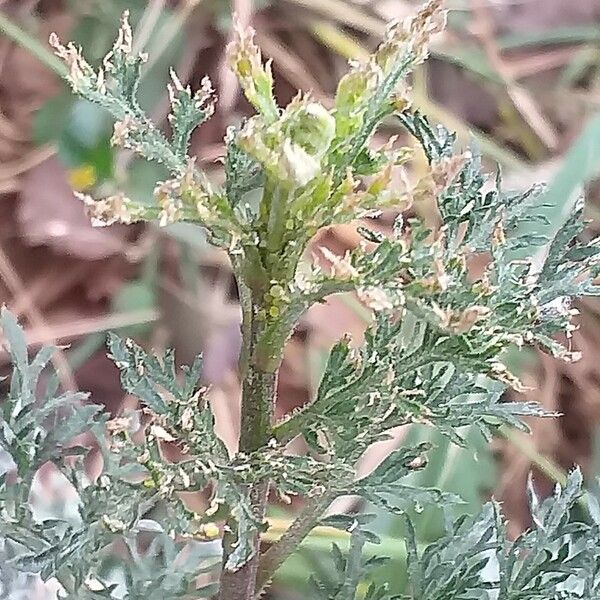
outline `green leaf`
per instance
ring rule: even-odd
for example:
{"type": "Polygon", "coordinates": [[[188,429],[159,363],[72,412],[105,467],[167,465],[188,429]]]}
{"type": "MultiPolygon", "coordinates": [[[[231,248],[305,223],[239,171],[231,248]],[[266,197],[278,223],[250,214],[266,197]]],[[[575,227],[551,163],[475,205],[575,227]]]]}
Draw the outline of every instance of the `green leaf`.
{"type": "Polygon", "coordinates": [[[207,77],[202,81],[201,88],[193,94],[189,86],[184,87],[173,70],[171,70],[172,83],[169,87],[169,91],[171,103],[171,112],[168,117],[172,130],[172,142],[175,149],[182,159],[186,158],[190,139],[194,129],[210,118],[214,111],[214,92],[210,81],[207,77]]]}
{"type": "Polygon", "coordinates": [[[416,508],[420,513],[426,505],[446,505],[463,502],[458,496],[430,488],[413,487],[402,480],[408,475],[425,467],[427,463],[427,451],[431,449],[429,444],[421,444],[420,446],[399,448],[390,453],[372,473],[356,482],[354,491],[375,505],[400,515],[405,514],[408,510],[416,508]]]}
{"type": "Polygon", "coordinates": [[[156,356],[149,355],[130,339],[123,339],[113,334],[109,334],[108,339],[109,355],[121,372],[121,382],[126,391],[135,395],[157,414],[166,414],[168,410],[167,402],[158,390],[158,386],[162,386],[170,393],[181,397],[181,390],[178,389],[174,367],[174,355],[168,351],[160,361],[156,356]]]}
{"type": "MultiPolygon", "coordinates": [[[[546,191],[539,197],[538,206],[533,209],[547,219],[547,223],[545,227],[536,226],[535,230],[536,234],[544,234],[550,237],[554,236],[576,209],[583,185],[600,172],[600,116],[592,116],[586,124],[579,136],[568,151],[552,181],[548,185],[546,191]]],[[[532,226],[520,227],[521,232],[531,232],[532,226]]],[[[527,252],[523,251],[519,254],[520,258],[527,252]]]]}
{"type": "Polygon", "coordinates": [[[258,163],[239,146],[236,139],[238,131],[233,127],[230,127],[227,132],[226,139],[226,150],[224,167],[225,171],[225,189],[228,202],[234,207],[239,205],[246,194],[255,188],[262,187],[263,183],[263,174],[258,163]]]}
{"type": "Polygon", "coordinates": [[[498,504],[488,503],[479,514],[473,517],[465,516],[455,521],[448,521],[446,535],[427,547],[420,553],[417,549],[414,529],[408,521],[408,562],[411,594],[405,597],[414,600],[450,597],[458,591],[466,598],[521,600],[540,600],[550,598],[592,598],[584,592],[598,589],[598,547],[589,543],[598,536],[598,531],[584,523],[571,521],[570,512],[581,493],[581,473],[577,469],[570,474],[564,490],[557,488],[554,495],[540,503],[532,494],[533,530],[524,533],[512,542],[508,540],[498,504]]]}

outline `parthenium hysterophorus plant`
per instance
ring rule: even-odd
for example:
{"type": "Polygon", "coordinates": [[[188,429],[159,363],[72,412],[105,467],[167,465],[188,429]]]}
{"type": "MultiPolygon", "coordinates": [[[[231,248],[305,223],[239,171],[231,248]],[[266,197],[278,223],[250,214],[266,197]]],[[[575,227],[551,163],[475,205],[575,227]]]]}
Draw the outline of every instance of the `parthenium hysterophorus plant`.
{"type": "MultiPolygon", "coordinates": [[[[364,451],[394,426],[426,422],[461,443],[458,427],[477,424],[485,434],[502,424],[521,427],[519,416],[542,414],[535,405],[499,402],[503,389],[520,384],[501,362],[509,345],[537,344],[568,360],[574,356],[552,339],[557,332],[571,333],[570,298],[599,292],[591,282],[596,273],[597,244],[580,245],[581,205],[551,239],[541,241],[521,232],[524,221],[544,223],[538,212],[540,190],[508,196],[482,176],[478,155],[457,151],[454,136],[410,108],[405,81],[412,68],[426,60],[429,38],[444,27],[445,15],[438,0],[432,0],[407,22],[391,26],[383,43],[367,62],[353,64],[339,84],[332,111],[301,93],[283,110],[275,102],[270,64],[264,65],[249,31],[238,30],[228,49],[229,63],[257,114],[226,134],[225,186],[215,188],[187,154],[191,133],[213,113],[214,96],[208,79],[194,94],[172,74],[169,137],[152,124],[137,104],[136,93],[144,57],[133,52],[131,30],[125,15],[115,46],[99,70],[93,69],[73,45],[50,41],[69,68],[69,81],[75,93],[106,108],[117,119],[112,142],[166,166],[172,177],[156,187],[154,204],[139,204],[120,194],[101,200],[83,198],[96,225],[157,219],[162,225],[183,219],[203,225],[211,242],[227,251],[236,277],[241,304],[243,341],[239,367],[243,387],[239,451],[231,457],[215,432],[204,389],[198,388],[201,360],[177,375],[172,352],[157,358],[130,341],[110,336],[109,351],[120,370],[124,389],[141,400],[141,414],[110,419],[75,395],[58,395],[53,384],[36,400],[37,379],[53,351],[45,348],[30,363],[22,331],[6,310],[1,324],[15,365],[8,396],[2,407],[0,443],[6,466],[0,489],[3,587],[8,591],[21,570],[59,579],[69,598],[202,598],[217,594],[223,600],[247,600],[261,595],[272,575],[322,517],[333,498],[353,493],[402,516],[413,505],[448,501],[440,491],[410,487],[403,478],[426,465],[427,446],[403,448],[392,453],[372,474],[355,481],[354,465],[364,451]],[[352,291],[374,315],[362,347],[344,339],[334,346],[313,401],[280,423],[273,420],[277,374],[285,342],[304,310],[331,294],[352,291]],[[343,258],[322,250],[329,267],[310,266],[301,259],[308,242],[321,227],[371,216],[386,207],[406,209],[428,199],[437,207],[434,224],[399,217],[390,238],[362,228],[365,243],[343,258]],[[420,181],[397,190],[391,183],[392,169],[410,160],[411,152],[391,142],[376,151],[368,145],[380,122],[395,117],[421,145],[430,166],[420,181]],[[51,519],[36,512],[30,493],[37,470],[51,460],[77,490],[77,511],[51,519]],[[261,554],[258,545],[268,492],[304,496],[306,506],[283,538],[261,554]],[[84,451],[68,442],[85,430],[95,434],[103,456],[103,473],[93,482],[80,467],[84,451]],[[184,491],[210,490],[211,506],[205,515],[193,514],[182,500],[184,491]],[[537,244],[546,258],[540,264],[514,259],[517,250],[537,244]],[[217,518],[226,520],[222,559],[209,538],[217,518]],[[301,435],[311,451],[306,457],[286,454],[286,443],[301,435]],[[485,257],[488,266],[479,277],[469,272],[469,256],[485,257]],[[167,462],[160,451],[164,443],[177,444],[182,458],[167,462]],[[119,555],[119,577],[106,564],[119,555]],[[218,586],[208,576],[218,570],[218,586]]],[[[420,554],[408,528],[409,599],[460,598],[498,599],[599,598],[600,510],[591,502],[588,523],[569,523],[569,510],[582,488],[577,470],[563,490],[541,505],[532,497],[535,529],[508,543],[497,504],[490,502],[479,516],[448,525],[447,535],[420,554]]],[[[362,561],[362,546],[372,539],[361,518],[339,517],[327,521],[352,532],[349,554],[333,548],[340,581],[327,584],[314,580],[314,598],[350,600],[372,561],[362,561]]],[[[391,598],[390,591],[372,584],[365,593],[370,600],[391,598]]]]}

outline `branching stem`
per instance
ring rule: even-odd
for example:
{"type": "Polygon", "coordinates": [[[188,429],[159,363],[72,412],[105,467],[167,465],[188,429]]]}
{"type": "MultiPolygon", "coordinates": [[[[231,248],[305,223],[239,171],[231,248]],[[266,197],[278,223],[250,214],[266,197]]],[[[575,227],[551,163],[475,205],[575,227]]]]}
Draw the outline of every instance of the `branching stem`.
{"type": "Polygon", "coordinates": [[[302,541],[309,535],[323,515],[325,511],[337,496],[337,492],[329,491],[320,496],[308,499],[302,511],[282,537],[265,552],[261,558],[257,576],[257,599],[268,585],[274,573],[297,548],[302,541]]]}

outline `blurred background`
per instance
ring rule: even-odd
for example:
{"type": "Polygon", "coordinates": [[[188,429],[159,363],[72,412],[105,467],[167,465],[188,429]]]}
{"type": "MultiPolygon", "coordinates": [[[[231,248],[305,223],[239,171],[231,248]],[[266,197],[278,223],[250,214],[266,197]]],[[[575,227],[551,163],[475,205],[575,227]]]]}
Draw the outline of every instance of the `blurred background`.
{"type": "MultiPolygon", "coordinates": [[[[181,80],[196,88],[204,75],[210,75],[219,97],[215,116],[193,136],[192,153],[215,180],[220,180],[224,129],[250,112],[224,62],[224,48],[230,36],[232,12],[254,27],[264,56],[272,59],[277,98],[283,106],[302,88],[328,106],[349,59],[364,57],[380,40],[387,21],[411,14],[417,4],[403,0],[0,0],[0,300],[22,319],[32,349],[49,342],[63,345],[55,359],[65,387],[91,391],[92,399],[116,414],[136,400],[124,397],[114,365],[105,357],[105,332],[112,329],[154,348],[174,347],[181,364],[204,352],[206,382],[212,384],[211,397],[221,436],[235,446],[239,397],[236,363],[239,346],[239,312],[235,286],[226,257],[206,244],[200,227],[181,223],[160,229],[150,224],[92,229],[72,189],[104,196],[119,188],[134,198],[149,202],[155,183],[166,176],[159,168],[111,147],[112,121],[100,109],[73,97],[60,79],[61,66],[45,42],[52,31],[83,46],[90,62],[98,62],[111,46],[122,10],[130,8],[137,48],[150,54],[140,92],[142,106],[164,127],[168,110],[166,87],[169,66],[174,65],[181,80]]],[[[435,40],[431,58],[412,78],[414,105],[459,134],[460,142],[478,147],[491,174],[500,165],[508,188],[519,190],[546,180],[549,211],[563,212],[578,194],[584,193],[592,237],[600,221],[600,133],[600,1],[591,0],[448,0],[450,27],[435,40]]],[[[560,419],[531,422],[532,437],[507,432],[491,444],[469,431],[470,449],[459,449],[425,428],[401,429],[366,455],[359,469],[369,472],[393,446],[429,438],[436,444],[430,465],[417,475],[419,482],[457,493],[466,501],[460,510],[472,513],[492,495],[503,502],[513,536],[530,523],[525,492],[528,473],[532,470],[538,490],[547,494],[573,464],[581,464],[590,479],[600,474],[600,303],[586,300],[579,303],[581,326],[572,343],[584,359],[566,365],[530,349],[508,359],[532,390],[526,396],[563,415],[560,419]]],[[[369,316],[353,296],[337,296],[306,314],[287,347],[279,382],[278,416],[309,401],[332,343],[348,331],[360,337],[369,316]]],[[[317,570],[326,578],[330,566],[324,557],[332,541],[330,531],[317,531],[279,573],[270,598],[280,600],[301,598],[308,573],[317,570]]],[[[383,553],[394,559],[381,574],[402,589],[402,529],[398,518],[345,498],[337,508],[375,512],[374,528],[383,536],[383,553]]],[[[320,231],[317,243],[341,254],[359,242],[354,224],[320,231]]],[[[418,519],[418,539],[425,543],[441,535],[440,516],[424,510],[418,519]]],[[[285,529],[300,500],[287,507],[273,503],[270,537],[285,529]]],[[[407,146],[415,143],[392,125],[377,136],[404,135],[407,146]]],[[[383,230],[392,224],[393,213],[379,220],[383,230]]],[[[0,355],[1,369],[7,368],[7,355],[0,355]]]]}

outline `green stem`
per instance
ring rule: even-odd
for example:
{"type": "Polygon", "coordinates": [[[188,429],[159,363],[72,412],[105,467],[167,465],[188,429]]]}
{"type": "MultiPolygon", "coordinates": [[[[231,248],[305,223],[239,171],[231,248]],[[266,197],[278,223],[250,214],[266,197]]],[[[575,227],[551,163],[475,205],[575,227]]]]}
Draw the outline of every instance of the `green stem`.
{"type": "Polygon", "coordinates": [[[276,373],[260,371],[251,363],[243,383],[242,393],[240,451],[248,453],[255,451],[267,444],[272,434],[271,424],[274,402],[276,379],[276,373]]]}
{"type": "MultiPolygon", "coordinates": [[[[252,600],[255,595],[258,567],[259,569],[259,549],[260,541],[258,531],[253,541],[254,549],[254,555],[250,560],[237,571],[232,571],[224,570],[220,582],[219,600],[252,600]]],[[[263,521],[265,516],[268,492],[269,486],[268,482],[262,482],[253,486],[250,492],[250,500],[253,507],[255,518],[259,521],[263,521]]]]}
{"type": "Polygon", "coordinates": [[[232,263],[237,283],[239,300],[242,314],[241,331],[242,343],[239,360],[239,371],[241,380],[245,380],[248,370],[250,362],[252,322],[253,309],[252,308],[252,291],[242,276],[242,266],[232,256],[232,263]]]}
{"type": "Polygon", "coordinates": [[[255,350],[256,362],[266,370],[274,370],[281,362],[283,349],[287,340],[292,334],[295,327],[303,313],[311,306],[323,301],[327,296],[355,290],[355,283],[351,281],[344,281],[331,279],[323,282],[317,290],[309,294],[301,294],[292,298],[289,304],[281,310],[279,317],[267,324],[255,350]]]}
{"type": "MultiPolygon", "coordinates": [[[[238,278],[238,283],[242,308],[242,349],[240,359],[240,370],[242,381],[241,427],[240,434],[239,451],[249,454],[267,445],[272,435],[273,408],[275,400],[277,365],[271,370],[265,370],[256,363],[255,350],[264,328],[265,297],[258,286],[251,285],[245,277],[245,265],[234,259],[234,269],[238,278]]],[[[259,565],[259,532],[256,530],[252,543],[254,551],[251,559],[237,571],[224,570],[221,577],[220,585],[219,600],[252,600],[255,594],[257,573],[259,565]]],[[[269,483],[266,478],[252,485],[248,490],[250,503],[257,521],[262,522],[265,516],[269,483]]],[[[226,547],[224,565],[227,561],[228,551],[226,547]]]]}
{"type": "Polygon", "coordinates": [[[270,177],[266,177],[262,192],[262,196],[260,204],[260,218],[261,224],[266,230],[263,232],[264,240],[268,240],[268,225],[272,208],[276,187],[275,183],[270,177]]]}
{"type": "Polygon", "coordinates": [[[301,542],[309,535],[333,500],[338,496],[337,492],[328,491],[323,495],[309,499],[302,511],[282,537],[263,554],[257,574],[257,599],[269,584],[274,573],[298,547],[301,542]]]}
{"type": "MultiPolygon", "coordinates": [[[[238,283],[242,308],[242,349],[240,360],[242,387],[241,428],[239,450],[246,453],[250,453],[266,445],[271,437],[273,412],[275,397],[276,375],[277,364],[273,369],[265,370],[256,360],[256,348],[264,330],[264,313],[269,309],[265,302],[264,295],[250,289],[242,275],[238,275],[238,283]]],[[[237,268],[238,274],[243,270],[237,268]]]]}
{"type": "Polygon", "coordinates": [[[60,76],[64,78],[67,74],[67,70],[64,64],[44,45],[32,35],[24,30],[8,18],[4,13],[0,11],[0,31],[6,36],[28,51],[34,56],[43,64],[60,76]]]}
{"type": "MultiPolygon", "coordinates": [[[[272,408],[274,404],[276,374],[259,371],[250,363],[243,381],[242,392],[240,452],[250,453],[266,445],[271,435],[272,408]]],[[[251,543],[254,549],[252,558],[237,571],[223,570],[220,582],[219,600],[250,600],[254,598],[259,560],[259,550],[260,542],[259,533],[257,530],[251,543]]],[[[269,484],[269,480],[261,480],[249,488],[249,500],[257,521],[262,522],[265,516],[269,484]]],[[[226,564],[231,545],[225,551],[223,564],[226,564]]],[[[251,328],[251,342],[255,335],[251,328]]]]}

